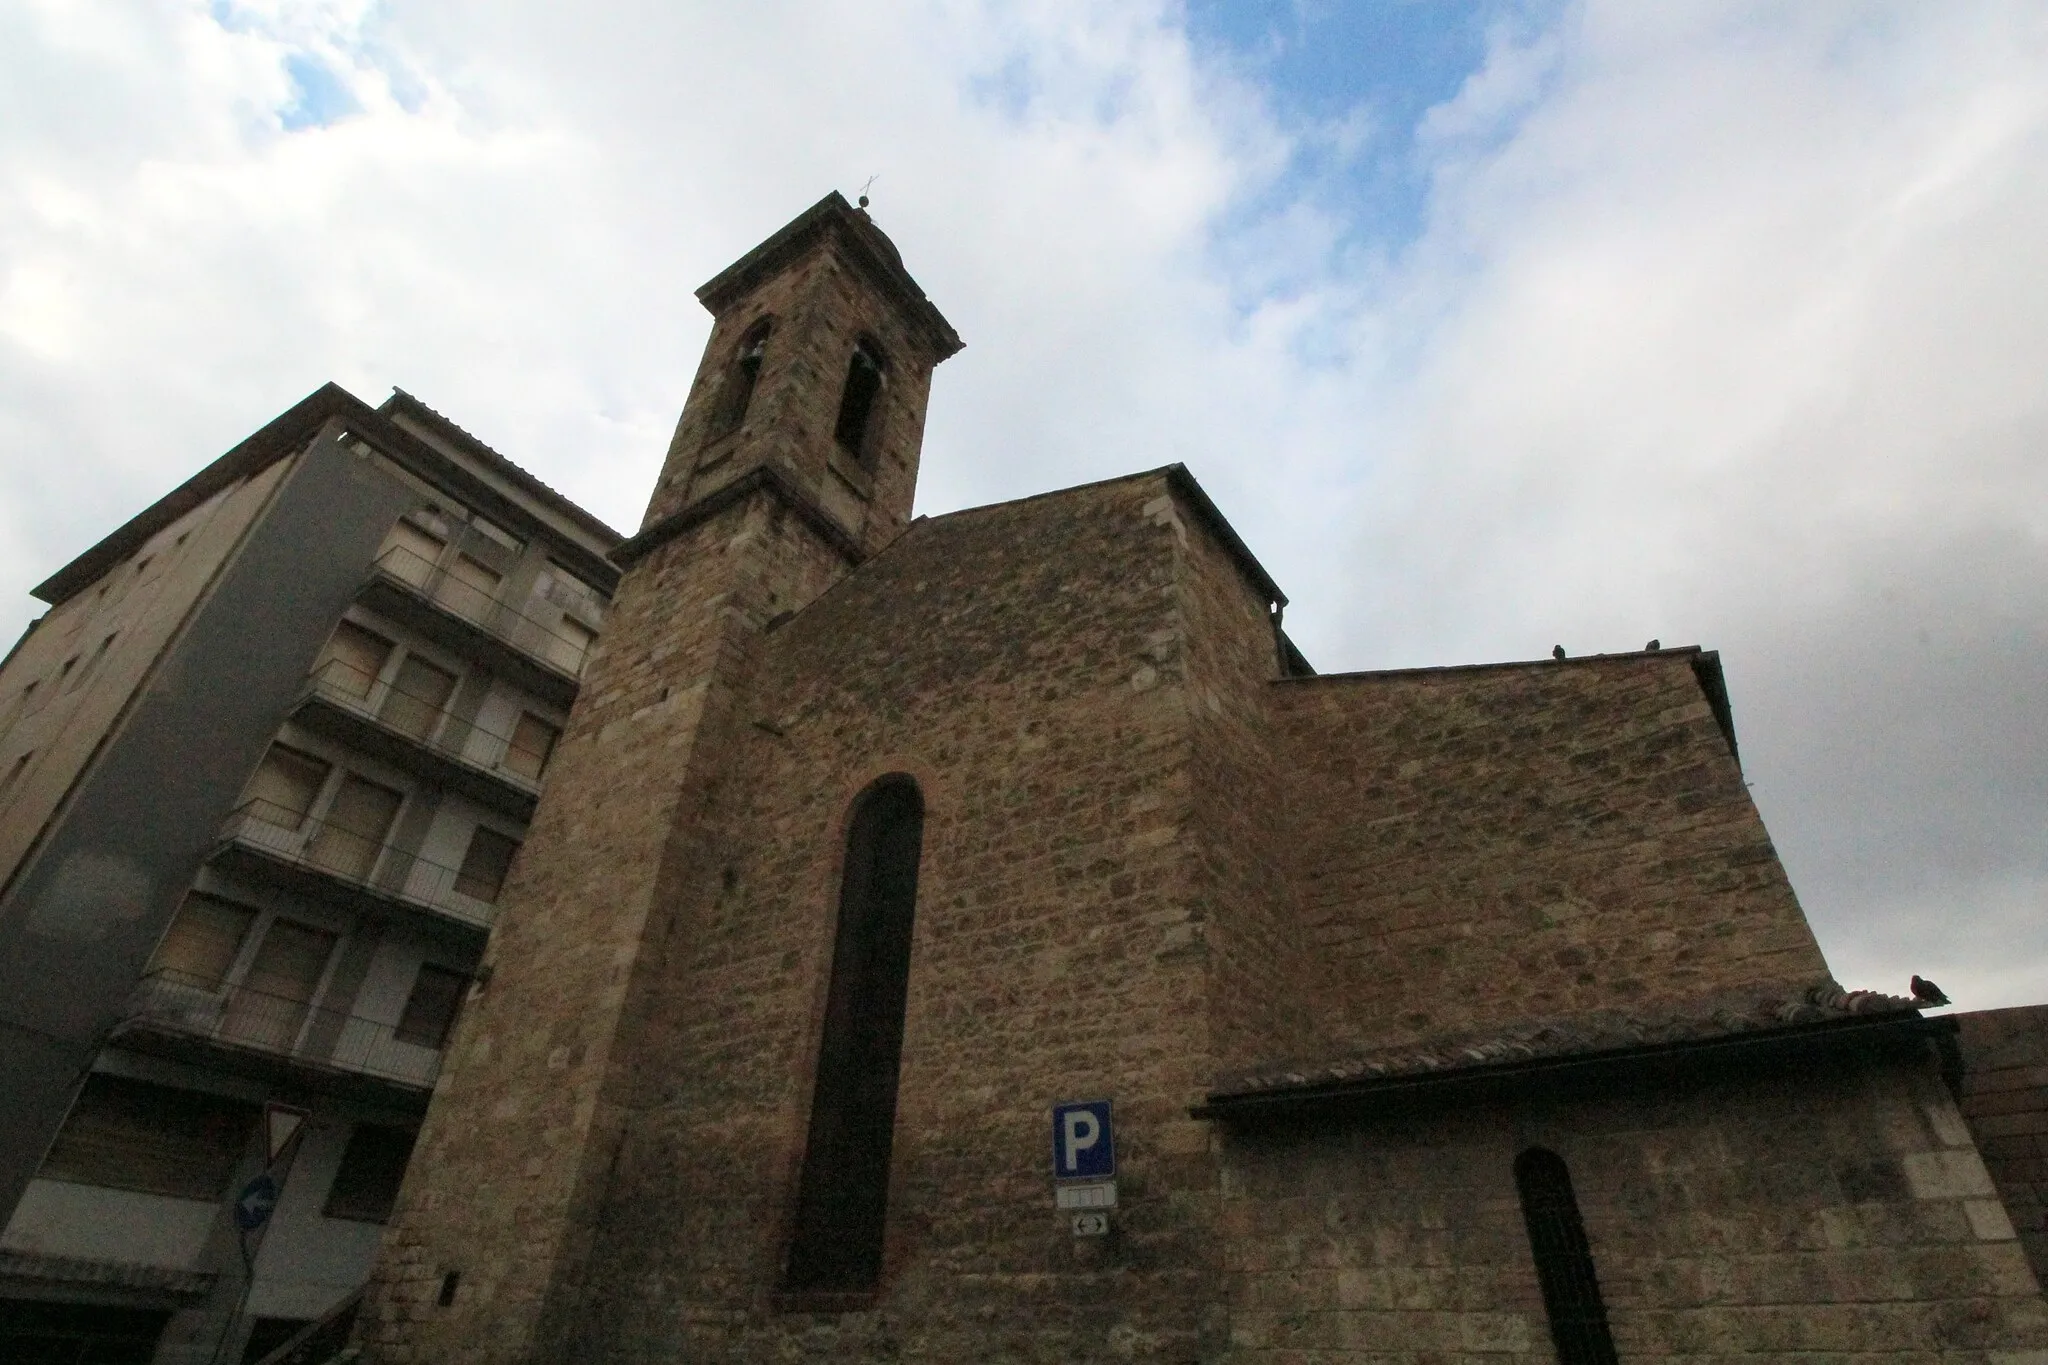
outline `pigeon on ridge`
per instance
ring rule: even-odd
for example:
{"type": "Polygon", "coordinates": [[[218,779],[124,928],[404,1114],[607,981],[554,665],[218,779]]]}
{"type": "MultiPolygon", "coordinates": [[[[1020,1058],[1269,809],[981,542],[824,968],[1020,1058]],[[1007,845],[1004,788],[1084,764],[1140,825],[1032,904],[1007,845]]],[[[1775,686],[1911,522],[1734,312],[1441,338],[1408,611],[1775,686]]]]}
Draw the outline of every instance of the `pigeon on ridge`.
{"type": "Polygon", "coordinates": [[[1916,974],[1911,977],[1910,987],[1914,1000],[1929,1005],[1939,1006],[1951,1003],[1949,997],[1934,983],[1916,974]]]}

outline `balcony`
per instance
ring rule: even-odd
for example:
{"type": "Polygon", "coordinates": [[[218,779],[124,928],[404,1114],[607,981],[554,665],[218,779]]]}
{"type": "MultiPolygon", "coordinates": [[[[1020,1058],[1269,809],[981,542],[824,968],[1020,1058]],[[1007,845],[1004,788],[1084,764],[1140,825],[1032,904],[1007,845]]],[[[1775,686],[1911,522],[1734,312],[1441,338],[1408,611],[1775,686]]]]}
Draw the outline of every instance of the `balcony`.
{"type": "Polygon", "coordinates": [[[403,622],[444,647],[468,657],[536,694],[565,707],[574,699],[588,644],[546,625],[499,601],[493,594],[401,546],[392,546],[378,556],[361,591],[362,600],[374,609],[403,622]]]}
{"type": "Polygon", "coordinates": [[[488,930],[495,915],[498,887],[465,876],[460,870],[435,863],[367,834],[327,820],[314,819],[268,801],[252,800],[232,812],[209,859],[217,865],[321,899],[360,908],[366,900],[381,906],[422,910],[477,930],[488,930]]]}
{"type": "Polygon", "coordinates": [[[539,775],[549,755],[521,743],[516,737],[465,720],[435,700],[406,693],[339,659],[330,659],[314,672],[294,705],[292,716],[303,725],[521,821],[530,819],[537,799],[539,775]]]}
{"type": "Polygon", "coordinates": [[[369,1077],[413,1089],[430,1089],[441,1065],[441,1039],[408,1039],[400,1035],[399,1022],[315,1007],[309,1001],[211,981],[169,969],[145,974],[132,993],[116,1036],[135,1042],[137,1034],[248,1054],[257,1059],[281,1060],[299,1068],[369,1077]]]}

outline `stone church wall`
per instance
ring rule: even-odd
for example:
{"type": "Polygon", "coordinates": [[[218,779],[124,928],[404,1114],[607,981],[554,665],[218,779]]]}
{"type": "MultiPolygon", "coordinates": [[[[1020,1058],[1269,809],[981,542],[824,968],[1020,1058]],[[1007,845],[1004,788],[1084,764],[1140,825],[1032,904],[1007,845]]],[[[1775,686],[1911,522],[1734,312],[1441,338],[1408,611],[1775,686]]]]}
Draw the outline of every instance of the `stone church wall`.
{"type": "Polygon", "coordinates": [[[1560,1094],[1376,1106],[1369,1117],[1229,1135],[1222,1220],[1228,1242],[1232,1353],[1235,1365],[1553,1365],[1555,1357],[1513,1175],[1516,1154],[1534,1144],[1559,1152],[1569,1166],[1619,1357],[1626,1362],[1786,1359],[1896,1365],[2032,1365],[2048,1357],[2048,1312],[1931,1057],[1771,1069],[1560,1094]]]}
{"type": "Polygon", "coordinates": [[[1332,1002],[1322,1046],[1337,1054],[1597,1009],[1651,1009],[1756,983],[1814,983],[1827,970],[1692,668],[1698,651],[1537,664],[1284,680],[1270,690],[1275,729],[1290,779],[1289,830],[1319,999],[1332,1002]]]}
{"type": "Polygon", "coordinates": [[[1115,1343],[1141,1359],[1193,1359],[1220,1343],[1220,1252],[1211,1233],[1216,1187],[1209,1128],[1186,1113],[1210,1080],[1203,924],[1192,909],[1190,671],[1181,600],[1187,574],[1163,476],[1128,480],[924,522],[769,636],[730,778],[715,794],[705,894],[683,908],[636,1051],[637,1086],[572,1355],[613,1361],[779,1359],[800,1349],[838,1360],[1079,1360],[1115,1343]],[[845,822],[856,794],[892,770],[919,780],[926,816],[896,1124],[884,1295],[873,1312],[811,1313],[774,1296],[802,1152],[831,948],[845,822]],[[1077,1241],[1050,1198],[1048,1105],[1102,1094],[1115,1097],[1122,1199],[1111,1238],[1077,1241]]]}
{"type": "Polygon", "coordinates": [[[1957,1014],[1965,1070],[1962,1108],[2038,1277],[2048,1280],[2048,1005],[1957,1014]]]}
{"type": "Polygon", "coordinates": [[[1181,560],[1180,629],[1188,666],[1187,700],[1192,739],[1190,841],[1197,866],[1191,909],[1209,961],[1211,1047],[1219,1072],[1306,1050],[1313,1040],[1312,1003],[1300,989],[1304,965],[1292,857],[1296,846],[1289,818],[1288,789],[1293,776],[1273,741],[1266,707],[1279,665],[1277,634],[1266,601],[1202,519],[1162,507],[1189,548],[1181,560]]]}

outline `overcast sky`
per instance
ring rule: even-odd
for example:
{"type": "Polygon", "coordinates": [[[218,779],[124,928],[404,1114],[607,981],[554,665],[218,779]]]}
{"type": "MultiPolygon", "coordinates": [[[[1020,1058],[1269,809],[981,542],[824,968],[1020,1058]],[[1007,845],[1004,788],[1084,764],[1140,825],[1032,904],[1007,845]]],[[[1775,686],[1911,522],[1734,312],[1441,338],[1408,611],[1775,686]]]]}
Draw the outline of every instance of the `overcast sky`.
{"type": "Polygon", "coordinates": [[[37,610],[26,588],[326,379],[374,402],[401,385],[624,530],[636,526],[708,326],[691,290],[826,191],[873,184],[874,214],[969,345],[936,376],[919,510],[935,512],[1184,460],[1292,596],[1288,628],[1323,672],[1698,644],[1723,651],[1748,778],[1839,979],[1898,992],[1917,969],[1971,1008],[2048,1000],[2048,102],[2048,8],[2039,3],[1529,3],[1387,0],[687,3],[21,0],[0,6],[0,632],[11,638],[37,610]]]}

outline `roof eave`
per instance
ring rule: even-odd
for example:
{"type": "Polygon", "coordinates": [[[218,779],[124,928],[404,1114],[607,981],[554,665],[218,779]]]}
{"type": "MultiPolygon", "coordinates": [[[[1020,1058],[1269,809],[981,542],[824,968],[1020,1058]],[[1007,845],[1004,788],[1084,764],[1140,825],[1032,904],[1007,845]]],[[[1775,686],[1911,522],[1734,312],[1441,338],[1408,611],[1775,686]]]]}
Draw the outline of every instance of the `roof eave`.
{"type": "Polygon", "coordinates": [[[360,402],[331,381],[311,393],[126,522],[30,590],[32,596],[54,607],[97,580],[115,565],[126,559],[156,534],[225,487],[251,475],[291,453],[300,440],[309,438],[326,420],[360,402]]]}
{"type": "Polygon", "coordinates": [[[567,517],[604,545],[606,554],[624,540],[626,536],[454,422],[403,389],[394,387],[392,394],[377,410],[388,417],[394,409],[429,425],[537,501],[567,517]]]}
{"type": "Polygon", "coordinates": [[[1638,1044],[1579,1053],[1474,1064],[1464,1067],[1307,1083],[1302,1085],[1212,1094],[1189,1111],[1193,1118],[1247,1124],[1341,1114],[1393,1099],[1518,1090],[1535,1085],[1552,1086],[1567,1080],[1597,1080],[1628,1072],[1756,1058],[1763,1053],[1787,1054],[1902,1038],[1938,1037],[1957,1030],[1953,1018],[1925,1019],[1917,1009],[1796,1024],[1774,1029],[1737,1031],[1700,1038],[1638,1044]]]}

